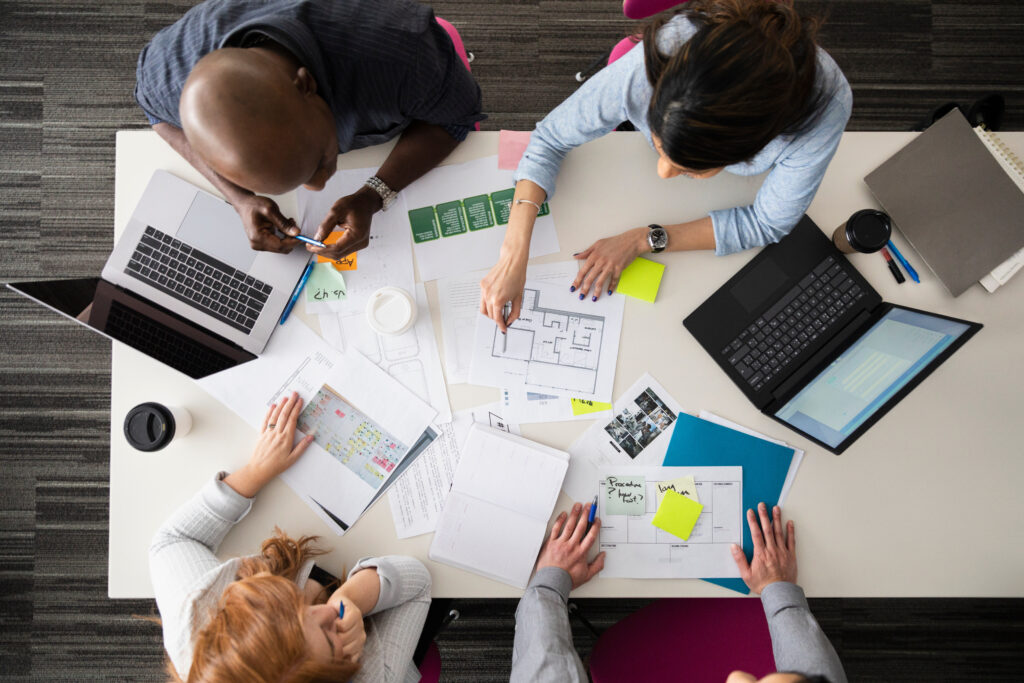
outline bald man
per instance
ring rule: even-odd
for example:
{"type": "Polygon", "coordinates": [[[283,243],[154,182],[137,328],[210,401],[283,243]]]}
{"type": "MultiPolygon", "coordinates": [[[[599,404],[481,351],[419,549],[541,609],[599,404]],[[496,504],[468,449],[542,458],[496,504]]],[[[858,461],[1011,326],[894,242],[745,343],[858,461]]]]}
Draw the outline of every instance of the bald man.
{"type": "Polygon", "coordinates": [[[297,246],[298,227],[266,194],[283,194],[301,185],[320,191],[336,169],[338,154],[398,138],[395,147],[376,173],[355,193],[337,199],[315,234],[320,241],[336,229],[344,231],[338,242],[325,249],[307,246],[308,250],[336,259],[368,245],[372,214],[387,207],[399,191],[442,161],[482,118],[480,90],[429,8],[409,0],[207,0],[193,8],[177,22],[159,32],[139,55],[135,96],[156,132],[208,179],[238,211],[253,249],[286,252],[297,246]]]}

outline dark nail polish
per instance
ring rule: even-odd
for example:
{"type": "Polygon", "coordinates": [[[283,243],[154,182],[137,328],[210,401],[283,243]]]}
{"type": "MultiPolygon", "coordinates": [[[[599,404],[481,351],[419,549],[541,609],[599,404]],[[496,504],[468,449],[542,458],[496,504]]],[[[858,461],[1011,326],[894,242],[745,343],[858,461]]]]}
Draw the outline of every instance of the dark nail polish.
{"type": "Polygon", "coordinates": [[[579,295],[579,300],[584,300],[585,296],[584,292],[579,295]]]}
{"type": "Polygon", "coordinates": [[[570,288],[570,292],[574,292],[576,291],[576,287],[575,286],[571,286],[570,288]]]}
{"type": "Polygon", "coordinates": [[[592,302],[596,302],[598,297],[596,295],[592,297],[592,302]]]}
{"type": "Polygon", "coordinates": [[[609,296],[613,293],[611,289],[609,289],[607,293],[609,296]]]}

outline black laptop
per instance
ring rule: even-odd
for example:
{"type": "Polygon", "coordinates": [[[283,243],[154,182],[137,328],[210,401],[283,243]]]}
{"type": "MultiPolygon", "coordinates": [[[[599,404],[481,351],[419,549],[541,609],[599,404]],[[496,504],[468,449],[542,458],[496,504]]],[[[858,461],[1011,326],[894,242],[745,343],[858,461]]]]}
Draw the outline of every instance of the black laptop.
{"type": "Polygon", "coordinates": [[[885,302],[814,223],[805,215],[788,236],[763,250],[682,322],[744,393],[763,412],[837,454],[842,452],[980,329],[982,325],[885,302]]]}

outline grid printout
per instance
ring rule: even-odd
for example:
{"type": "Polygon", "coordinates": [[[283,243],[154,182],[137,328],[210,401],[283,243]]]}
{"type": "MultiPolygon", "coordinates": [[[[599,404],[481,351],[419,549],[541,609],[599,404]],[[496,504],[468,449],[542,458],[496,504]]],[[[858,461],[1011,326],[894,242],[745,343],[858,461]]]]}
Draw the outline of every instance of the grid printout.
{"type": "Polygon", "coordinates": [[[358,476],[376,491],[406,455],[408,447],[350,405],[333,389],[325,383],[305,407],[299,417],[298,428],[302,432],[314,434],[314,441],[328,453],[358,476]]]}
{"type": "Polygon", "coordinates": [[[605,567],[600,576],[611,578],[734,578],[740,574],[731,555],[731,543],[742,544],[744,522],[742,507],[742,467],[699,467],[609,466],[602,469],[598,489],[598,516],[601,520],[600,550],[606,552],[605,567]],[[694,476],[698,497],[703,509],[689,537],[686,541],[656,527],[651,523],[657,510],[656,484],[685,476],[694,476]],[[643,477],[645,484],[645,512],[641,515],[612,515],[605,512],[607,477],[643,477]]]}

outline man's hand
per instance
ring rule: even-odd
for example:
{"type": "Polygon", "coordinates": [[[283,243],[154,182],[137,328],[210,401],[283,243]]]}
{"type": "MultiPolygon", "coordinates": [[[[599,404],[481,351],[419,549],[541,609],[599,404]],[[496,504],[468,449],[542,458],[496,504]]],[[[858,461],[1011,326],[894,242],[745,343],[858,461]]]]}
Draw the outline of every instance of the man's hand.
{"type": "Polygon", "coordinates": [[[732,544],[732,553],[743,580],[754,593],[761,593],[765,586],[778,581],[795,583],[797,578],[797,567],[795,551],[795,531],[793,521],[788,521],[785,534],[783,530],[781,507],[775,506],[773,510],[773,517],[769,518],[766,505],[762,502],[758,507],[758,516],[751,510],[747,510],[747,519],[751,532],[754,548],[752,561],[748,564],[742,549],[736,544],[732,544]]]}
{"type": "Polygon", "coordinates": [[[340,239],[325,248],[307,245],[307,251],[336,260],[346,255],[364,248],[369,245],[371,223],[373,214],[382,207],[382,200],[374,190],[364,186],[354,193],[336,201],[318,228],[315,239],[323,242],[337,228],[343,230],[340,239]]]}
{"type": "Polygon", "coordinates": [[[253,194],[249,194],[232,199],[232,203],[241,218],[252,249],[280,253],[289,253],[299,241],[292,238],[280,238],[274,230],[290,235],[297,235],[300,231],[294,220],[283,216],[275,202],[269,198],[253,194]]]}
{"type": "Polygon", "coordinates": [[[536,566],[537,570],[550,566],[561,568],[571,576],[573,590],[587,582],[603,569],[605,553],[601,552],[592,563],[587,563],[587,553],[597,539],[600,527],[600,520],[596,519],[589,532],[585,533],[591,504],[584,506],[580,503],[575,503],[570,513],[561,513],[556,520],[540,554],[536,566]]]}

